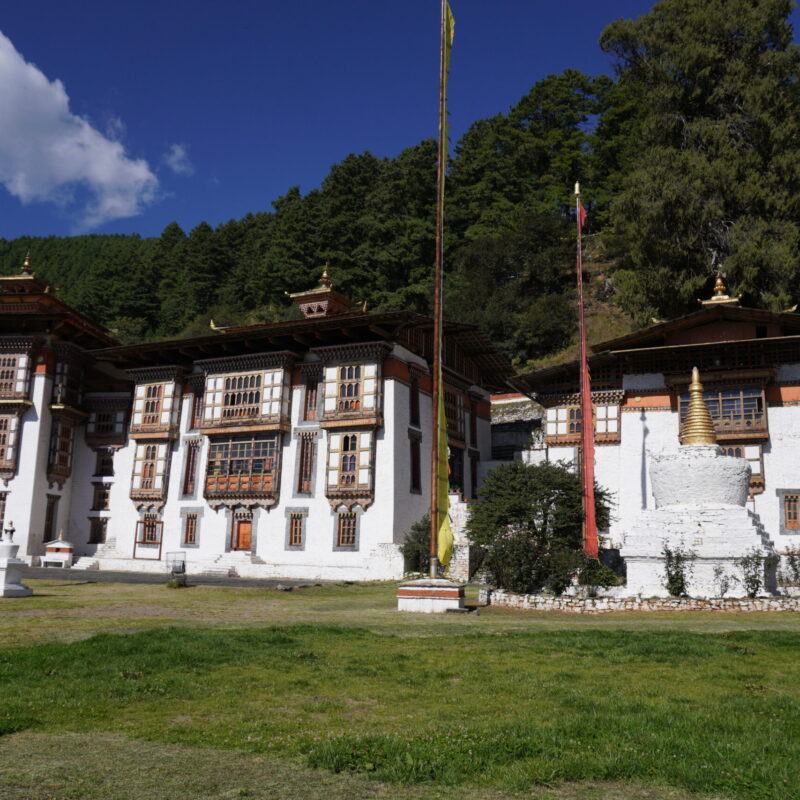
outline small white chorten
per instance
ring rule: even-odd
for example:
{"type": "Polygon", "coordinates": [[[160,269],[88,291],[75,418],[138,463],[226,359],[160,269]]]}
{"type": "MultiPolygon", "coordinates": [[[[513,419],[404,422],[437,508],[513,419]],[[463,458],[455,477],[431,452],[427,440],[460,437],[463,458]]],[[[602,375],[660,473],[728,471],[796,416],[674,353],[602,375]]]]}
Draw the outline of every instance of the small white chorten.
{"type": "Polygon", "coordinates": [[[747,595],[735,560],[756,553],[763,559],[764,568],[763,593],[772,594],[776,591],[775,550],[758,516],[746,509],[751,469],[747,459],[729,456],[717,445],[711,417],[704,400],[698,370],[694,368],[689,389],[690,401],[683,429],[683,444],[676,449],[651,456],[650,471],[656,508],[643,513],[626,535],[620,554],[626,559],[627,583],[624,594],[630,596],[669,596],[666,588],[664,547],[693,553],[688,568],[688,595],[703,598],[720,596],[720,580],[728,579],[727,596],[740,597],[747,595]]]}
{"type": "Polygon", "coordinates": [[[26,566],[25,562],[16,557],[20,545],[13,543],[13,523],[9,523],[9,527],[0,533],[0,597],[23,597],[33,595],[32,590],[21,582],[21,569],[26,566]]]}

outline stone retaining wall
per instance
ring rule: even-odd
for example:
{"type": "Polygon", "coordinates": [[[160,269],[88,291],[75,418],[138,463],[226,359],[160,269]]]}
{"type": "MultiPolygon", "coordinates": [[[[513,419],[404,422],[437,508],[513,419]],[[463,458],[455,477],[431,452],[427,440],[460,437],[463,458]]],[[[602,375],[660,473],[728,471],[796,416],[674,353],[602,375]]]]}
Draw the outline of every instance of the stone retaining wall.
{"type": "Polygon", "coordinates": [[[732,598],[728,599],[660,598],[612,598],[608,597],[584,598],[566,596],[532,595],[520,595],[496,590],[480,589],[478,600],[496,606],[532,610],[584,614],[598,614],[625,611],[676,612],[700,611],[725,612],[800,611],[800,597],[767,597],[751,599],[732,598]]]}

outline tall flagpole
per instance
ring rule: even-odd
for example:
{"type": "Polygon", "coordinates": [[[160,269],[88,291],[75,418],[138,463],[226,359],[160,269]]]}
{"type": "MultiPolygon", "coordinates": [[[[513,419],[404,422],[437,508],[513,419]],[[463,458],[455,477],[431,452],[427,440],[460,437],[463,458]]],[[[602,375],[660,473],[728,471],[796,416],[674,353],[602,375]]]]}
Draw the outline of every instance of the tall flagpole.
{"type": "Polygon", "coordinates": [[[444,206],[444,188],[447,148],[446,117],[446,0],[441,0],[440,76],[438,114],[437,192],[436,201],[435,242],[434,317],[432,372],[433,378],[431,456],[431,524],[429,577],[436,578],[438,569],[438,538],[439,494],[438,490],[439,470],[439,411],[441,387],[442,300],[443,232],[444,206]]]}
{"type": "Polygon", "coordinates": [[[582,481],[583,509],[584,513],[583,540],[585,554],[591,558],[597,558],[599,549],[594,492],[594,423],[590,381],[588,365],[582,269],[582,229],[586,213],[580,201],[580,185],[575,183],[577,230],[577,266],[578,312],[580,349],[581,446],[580,466],[582,481]]]}

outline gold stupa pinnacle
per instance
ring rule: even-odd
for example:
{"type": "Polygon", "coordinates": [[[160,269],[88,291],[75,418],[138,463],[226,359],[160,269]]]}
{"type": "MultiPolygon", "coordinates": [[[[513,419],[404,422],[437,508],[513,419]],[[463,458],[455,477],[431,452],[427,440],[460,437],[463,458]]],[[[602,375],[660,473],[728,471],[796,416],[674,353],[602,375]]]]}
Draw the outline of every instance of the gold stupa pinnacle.
{"type": "Polygon", "coordinates": [[[329,264],[330,263],[326,262],[325,267],[319,282],[319,288],[329,288],[333,285],[329,276],[329,264]]]}
{"type": "Polygon", "coordinates": [[[28,250],[24,259],[23,264],[21,269],[21,273],[26,275],[31,273],[30,256],[30,250],[28,250]]]}
{"type": "Polygon", "coordinates": [[[703,387],[700,382],[698,368],[694,367],[692,373],[692,379],[689,389],[689,404],[683,427],[683,444],[716,444],[716,437],[711,416],[703,397],[703,387]]]}

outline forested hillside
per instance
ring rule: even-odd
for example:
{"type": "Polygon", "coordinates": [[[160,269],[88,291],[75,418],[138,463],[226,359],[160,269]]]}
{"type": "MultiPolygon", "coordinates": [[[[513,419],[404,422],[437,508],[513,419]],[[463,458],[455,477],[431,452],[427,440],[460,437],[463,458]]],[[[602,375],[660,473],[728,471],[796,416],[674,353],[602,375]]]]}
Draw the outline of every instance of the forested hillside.
{"type": "MultiPolygon", "coordinates": [[[[599,43],[615,59],[617,75],[592,77],[573,70],[539,80],[507,113],[475,122],[453,148],[447,187],[445,317],[482,325],[519,367],[569,347],[575,334],[573,183],[580,179],[589,213],[587,249],[596,339],[658,316],[685,314],[708,289],[712,268],[721,265],[734,289],[755,305],[779,310],[795,302],[800,291],[800,58],[787,21],[791,0],[663,0],[639,20],[612,22],[599,43]]],[[[431,139],[409,147],[391,160],[353,153],[334,165],[320,187],[303,195],[293,187],[266,209],[213,228],[204,221],[188,233],[172,222],[156,240],[118,234],[0,240],[0,271],[17,271],[28,249],[37,272],[59,289],[61,297],[111,327],[123,341],[206,332],[210,316],[220,323],[277,320],[293,313],[283,292],[311,287],[327,261],[337,288],[373,309],[408,308],[428,312],[432,293],[435,144],[431,139]]]]}

